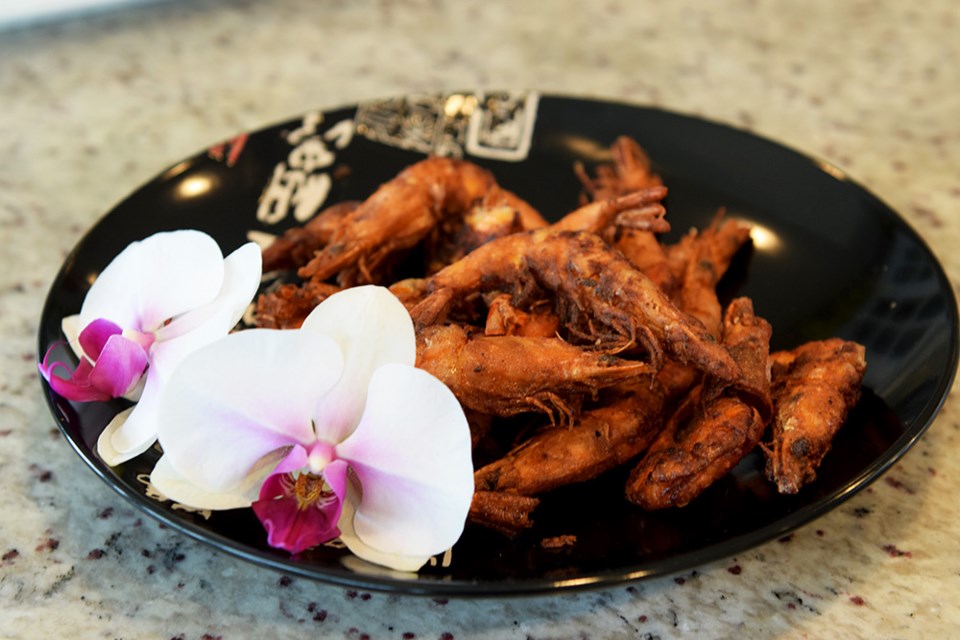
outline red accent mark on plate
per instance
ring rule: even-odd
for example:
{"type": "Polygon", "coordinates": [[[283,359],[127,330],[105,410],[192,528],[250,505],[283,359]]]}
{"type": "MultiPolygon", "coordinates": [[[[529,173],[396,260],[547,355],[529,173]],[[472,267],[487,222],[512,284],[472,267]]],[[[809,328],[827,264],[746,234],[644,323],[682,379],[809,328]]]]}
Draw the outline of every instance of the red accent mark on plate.
{"type": "Polygon", "coordinates": [[[237,136],[227,141],[211,146],[208,150],[208,155],[213,159],[219,161],[225,160],[225,163],[229,168],[235,165],[248,139],[249,135],[245,133],[237,136]]]}

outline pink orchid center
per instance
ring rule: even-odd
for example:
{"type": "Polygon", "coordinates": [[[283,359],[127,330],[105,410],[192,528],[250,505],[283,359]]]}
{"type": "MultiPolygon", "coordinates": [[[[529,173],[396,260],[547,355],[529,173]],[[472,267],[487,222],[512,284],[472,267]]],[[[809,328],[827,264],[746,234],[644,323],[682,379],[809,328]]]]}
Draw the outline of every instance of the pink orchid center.
{"type": "Polygon", "coordinates": [[[342,507],[341,501],[322,475],[304,472],[298,474],[286,473],[275,474],[269,477],[261,488],[259,499],[251,504],[252,509],[267,531],[269,545],[295,553],[326,543],[340,535],[338,524],[342,507]]]}
{"type": "Polygon", "coordinates": [[[334,446],[326,442],[318,441],[311,446],[308,452],[307,464],[312,474],[320,474],[327,465],[336,458],[334,446]]]}
{"type": "Polygon", "coordinates": [[[335,495],[326,483],[325,478],[321,475],[316,475],[312,473],[300,473],[294,482],[292,492],[299,510],[303,511],[312,507],[322,507],[337,499],[335,495]]]}
{"type": "Polygon", "coordinates": [[[156,335],[150,331],[146,333],[131,329],[124,329],[122,333],[123,337],[141,346],[144,351],[148,352],[156,340],[156,335]]]}

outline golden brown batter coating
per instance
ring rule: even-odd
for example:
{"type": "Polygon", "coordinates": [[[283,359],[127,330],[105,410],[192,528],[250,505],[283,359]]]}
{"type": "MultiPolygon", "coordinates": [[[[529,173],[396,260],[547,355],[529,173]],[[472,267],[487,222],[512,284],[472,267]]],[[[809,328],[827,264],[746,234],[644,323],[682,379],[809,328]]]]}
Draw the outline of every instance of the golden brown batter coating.
{"type": "Polygon", "coordinates": [[[485,335],[492,336],[502,336],[509,335],[516,336],[548,338],[557,336],[560,329],[560,319],[546,300],[532,306],[529,311],[518,308],[512,301],[512,295],[500,293],[492,296],[488,303],[488,310],[484,328],[485,335]]]}
{"type": "Polygon", "coordinates": [[[430,294],[410,312],[417,327],[423,327],[443,321],[456,300],[485,291],[513,291],[515,300],[524,298],[525,290],[541,288],[557,296],[561,317],[568,329],[575,331],[588,327],[593,341],[613,351],[626,349],[638,344],[645,348],[655,366],[661,362],[663,353],[722,379],[733,380],[740,374],[736,363],[695,318],[679,310],[655,284],[595,234],[544,229],[505,237],[492,241],[430,278],[430,294]]]}
{"type": "Polygon", "coordinates": [[[318,282],[306,282],[301,285],[291,284],[283,284],[258,296],[255,314],[255,324],[261,328],[284,329],[295,329],[300,327],[310,312],[326,298],[340,290],[339,286],[318,282]]]}
{"type": "Polygon", "coordinates": [[[412,315],[417,333],[417,365],[435,375],[455,393],[468,415],[477,460],[500,456],[475,471],[476,491],[468,519],[511,535],[530,526],[538,495],[636,461],[626,488],[627,499],[648,509],[685,505],[727,472],[759,443],[767,426],[774,424],[766,472],[788,494],[811,480],[836,431],[857,399],[865,367],[863,347],[836,339],[810,343],[792,351],[769,355],[770,328],[746,298],[733,301],[723,315],[716,288],[737,252],[749,241],[750,227],[719,213],[706,229],[692,230],[672,245],[663,245],[657,235],[670,229],[665,213],[666,189],[640,145],[623,136],[611,145],[611,163],[596,167],[593,178],[576,166],[584,191],[580,206],[550,226],[529,203],[498,185],[490,172],[467,161],[432,157],[410,166],[362,201],[330,206],[301,228],[288,230],[264,252],[265,270],[296,269],[304,283],[275,286],[259,297],[256,317],[259,326],[295,329],[324,298],[341,289],[373,282],[387,284],[412,315]],[[547,414],[535,423],[501,419],[527,412],[547,414]]]}
{"type": "Polygon", "coordinates": [[[475,206],[463,217],[451,217],[439,225],[434,233],[429,236],[425,243],[425,252],[427,256],[425,274],[430,275],[456,261],[490,240],[523,230],[518,212],[512,207],[505,205],[490,206],[482,203],[475,206]]]}
{"type": "Polygon", "coordinates": [[[472,522],[498,531],[508,536],[515,535],[524,529],[532,527],[531,513],[539,505],[539,499],[531,497],[507,493],[477,490],[474,494],[469,510],[468,519],[472,522]]]}
{"type": "Polygon", "coordinates": [[[639,144],[633,139],[627,136],[619,136],[609,148],[613,160],[612,164],[606,164],[596,167],[594,177],[589,177],[581,163],[576,164],[574,168],[590,200],[597,201],[610,199],[637,190],[662,185],[662,179],[652,171],[650,158],[639,144]]]}
{"type": "Polygon", "coordinates": [[[556,338],[536,338],[513,336],[486,336],[458,325],[437,325],[418,330],[416,366],[429,372],[446,384],[466,408],[503,417],[531,411],[546,413],[554,422],[569,424],[573,419],[580,401],[585,396],[592,396],[601,389],[653,375],[647,363],[625,360],[598,352],[582,349],[556,338]]]}
{"type": "Polygon", "coordinates": [[[535,495],[558,487],[593,478],[606,471],[627,462],[646,449],[663,425],[663,412],[666,396],[662,386],[655,380],[645,380],[630,386],[630,390],[607,404],[583,411],[576,423],[568,428],[544,428],[501,458],[475,471],[475,484],[478,490],[506,491],[526,495],[535,495]]]}
{"type": "Polygon", "coordinates": [[[359,206],[359,201],[346,201],[327,207],[302,226],[288,229],[262,252],[263,272],[285,269],[295,269],[306,264],[314,257],[315,253],[327,244],[345,217],[359,206]]]}
{"type": "Polygon", "coordinates": [[[722,308],[717,296],[717,285],[727,270],[733,258],[749,239],[750,228],[735,220],[718,217],[702,232],[692,230],[671,250],[674,267],[679,268],[681,259],[684,263],[676,279],[680,283],[673,297],[678,307],[700,320],[712,335],[719,337],[722,323],[722,308]]]}
{"type": "Polygon", "coordinates": [[[767,376],[767,360],[771,327],[766,321],[754,315],[752,304],[746,297],[732,302],[724,318],[724,343],[731,351],[742,369],[747,371],[741,379],[718,394],[713,381],[708,381],[691,394],[674,414],[631,473],[626,486],[626,496],[632,502],[648,510],[685,506],[718,479],[725,475],[759,443],[766,426],[762,412],[769,412],[769,380],[767,376]]]}
{"type": "Polygon", "coordinates": [[[665,233],[670,231],[669,222],[663,217],[666,211],[661,202],[668,192],[664,186],[655,186],[587,204],[569,213],[549,227],[558,231],[588,231],[594,233],[600,233],[612,225],[655,233],[665,233]]]}
{"type": "Polygon", "coordinates": [[[866,370],[865,349],[860,344],[836,338],[807,343],[789,351],[777,352],[771,355],[772,371],[772,392],[775,411],[771,444],[764,449],[767,456],[767,474],[781,493],[793,494],[816,477],[816,470],[830,448],[833,437],[859,399],[862,380],[866,370]]]}
{"type": "Polygon", "coordinates": [[[494,192],[501,203],[512,202],[520,213],[524,225],[540,225],[542,219],[534,209],[525,203],[521,207],[519,198],[499,188],[490,172],[469,162],[443,157],[430,157],[406,168],[393,179],[382,185],[356,209],[347,215],[333,233],[329,241],[298,273],[300,277],[323,281],[349,267],[356,266],[369,282],[375,281],[369,276],[394,252],[413,247],[426,237],[446,215],[464,215],[472,205],[494,192]]]}

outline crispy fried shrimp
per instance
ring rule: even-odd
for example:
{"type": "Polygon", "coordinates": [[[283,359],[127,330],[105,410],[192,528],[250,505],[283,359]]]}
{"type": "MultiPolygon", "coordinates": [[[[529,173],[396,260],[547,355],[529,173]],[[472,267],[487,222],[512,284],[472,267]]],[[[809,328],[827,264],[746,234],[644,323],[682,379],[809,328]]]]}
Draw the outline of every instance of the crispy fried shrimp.
{"type": "Polygon", "coordinates": [[[410,310],[426,297],[428,282],[425,278],[409,278],[395,282],[388,287],[391,293],[398,298],[408,311],[410,310]]]}
{"type": "Polygon", "coordinates": [[[767,459],[767,475],[777,486],[780,493],[793,494],[816,477],[816,470],[829,450],[834,436],[859,398],[862,379],[866,372],[865,348],[854,342],[834,338],[806,343],[792,350],[771,354],[773,399],[775,410],[772,432],[772,443],[764,448],[767,459]]]}
{"type": "Polygon", "coordinates": [[[666,251],[659,238],[652,232],[639,229],[618,227],[603,235],[610,244],[619,251],[637,268],[653,281],[656,286],[670,296],[677,287],[676,277],[670,268],[666,251]]]}
{"type": "Polygon", "coordinates": [[[632,191],[661,185],[662,181],[659,176],[652,172],[650,159],[640,145],[629,136],[620,136],[615,140],[610,149],[613,160],[613,165],[601,165],[596,168],[596,176],[591,179],[581,163],[577,163],[574,167],[575,172],[583,185],[589,199],[594,201],[611,199],[632,191]]]}
{"type": "Polygon", "coordinates": [[[563,306],[561,315],[568,326],[587,324],[606,333],[596,333],[601,343],[616,345],[611,350],[621,350],[639,344],[645,348],[657,367],[664,352],[684,363],[726,380],[735,379],[739,373],[736,363],[696,319],[682,312],[645,276],[595,234],[546,230],[516,234],[492,241],[430,278],[430,294],[410,312],[416,325],[421,328],[443,321],[457,299],[479,292],[494,290],[509,291],[512,287],[515,301],[521,299],[527,290],[538,287],[556,294],[563,306]]]}
{"type": "Polygon", "coordinates": [[[632,502],[648,510],[685,506],[717,480],[727,474],[759,441],[765,426],[751,407],[734,398],[723,396],[695,410],[688,405],[695,402],[695,396],[671,420],[634,470],[626,486],[626,497],[632,502]]]}
{"type": "Polygon", "coordinates": [[[345,217],[359,206],[359,201],[346,201],[327,207],[302,226],[288,229],[262,252],[263,272],[298,268],[311,260],[317,251],[327,244],[345,217]]]}
{"type": "Polygon", "coordinates": [[[283,284],[259,296],[254,316],[255,324],[260,328],[289,329],[299,328],[312,310],[326,298],[340,290],[337,286],[320,282],[308,282],[301,285],[291,284],[283,284]]]}
{"type": "Polygon", "coordinates": [[[763,414],[769,411],[769,382],[766,364],[772,330],[768,322],[754,315],[752,303],[746,298],[739,298],[730,305],[724,318],[724,342],[745,372],[739,384],[729,386],[717,395],[713,381],[707,381],[687,397],[631,473],[626,486],[626,497],[632,502],[648,510],[685,506],[718,479],[725,475],[759,443],[767,423],[763,414]]]}
{"type": "Polygon", "coordinates": [[[503,534],[511,537],[523,530],[533,526],[531,515],[532,511],[539,505],[539,499],[510,493],[476,490],[469,509],[468,518],[471,522],[496,530],[503,534]]]}
{"type": "Polygon", "coordinates": [[[600,232],[612,225],[658,233],[665,233],[670,231],[669,222],[663,217],[666,211],[660,201],[666,196],[667,190],[664,186],[655,186],[614,197],[586,204],[567,214],[550,227],[555,230],[600,232]]]}
{"type": "Polygon", "coordinates": [[[495,183],[483,197],[479,207],[487,210],[507,207],[516,212],[521,230],[532,230],[547,227],[548,223],[539,212],[530,204],[512,192],[495,183]]]}
{"type": "Polygon", "coordinates": [[[576,423],[569,429],[544,428],[539,431],[502,457],[475,471],[475,484],[478,490],[504,491],[524,495],[536,495],[559,487],[593,478],[608,470],[625,463],[645,450],[663,426],[662,412],[666,401],[665,389],[655,379],[649,379],[630,385],[629,391],[619,394],[609,403],[583,411],[576,423]]]}
{"type": "Polygon", "coordinates": [[[481,204],[474,207],[461,219],[452,218],[437,227],[437,232],[427,239],[426,252],[428,256],[426,274],[430,275],[461,258],[476,248],[493,239],[523,230],[519,215],[515,209],[506,205],[500,205],[489,207],[481,204]]]}
{"type": "MultiPolygon", "coordinates": [[[[356,266],[362,275],[367,276],[395,252],[411,248],[425,238],[446,215],[462,215],[476,202],[489,195],[496,185],[493,175],[488,171],[470,162],[442,157],[431,157],[406,168],[393,179],[382,185],[366,200],[345,218],[332,235],[328,244],[319,251],[310,262],[298,270],[300,277],[323,281],[347,267],[356,266]]],[[[503,200],[520,201],[519,197],[502,195],[503,200]]],[[[506,194],[505,190],[497,189],[497,193],[506,194]]]]}
{"type": "Polygon", "coordinates": [[[678,243],[684,247],[676,251],[675,259],[682,255],[685,263],[674,298],[678,307],[700,320],[712,335],[719,337],[722,323],[722,311],[716,289],[718,283],[727,270],[734,256],[749,239],[750,228],[736,220],[724,219],[719,215],[703,232],[691,231],[678,243]]]}
{"type": "MultiPolygon", "coordinates": [[[[649,192],[654,189],[662,189],[665,197],[666,191],[659,176],[651,172],[650,159],[636,141],[626,136],[619,136],[610,147],[613,164],[597,166],[595,178],[588,176],[582,164],[575,165],[575,170],[585,190],[582,202],[592,201],[594,205],[623,197],[635,192],[649,192]]],[[[673,276],[667,265],[666,253],[655,233],[662,233],[658,228],[645,229],[639,226],[623,224],[624,220],[618,220],[618,225],[598,228],[594,231],[603,234],[608,243],[618,249],[636,266],[655,282],[657,286],[668,293],[672,290],[673,276]]]]}
{"type": "Polygon", "coordinates": [[[770,340],[772,333],[772,328],[766,320],[755,315],[752,301],[748,298],[742,297],[732,300],[725,313],[722,328],[724,345],[740,367],[742,375],[736,380],[730,383],[713,379],[706,381],[705,398],[711,398],[723,394],[738,398],[755,410],[764,424],[770,423],[773,413],[773,405],[771,393],[771,375],[768,361],[770,340]]]}
{"type": "Polygon", "coordinates": [[[487,336],[507,336],[540,337],[545,338],[557,336],[560,326],[560,319],[546,301],[536,305],[529,311],[522,310],[513,304],[511,295],[501,293],[493,296],[489,303],[484,332],[487,336]]]}
{"type": "MultiPolygon", "coordinates": [[[[596,168],[596,178],[589,177],[581,163],[575,164],[575,170],[585,190],[582,201],[596,204],[618,199],[634,192],[650,192],[654,189],[664,189],[664,198],[667,193],[660,177],[651,172],[650,161],[643,149],[632,139],[622,135],[611,145],[612,165],[601,165],[596,168]]],[[[664,232],[659,229],[626,224],[620,219],[617,225],[594,229],[598,233],[603,232],[604,237],[609,243],[620,251],[663,290],[670,294],[673,276],[667,265],[666,253],[655,233],[664,232]]]]}
{"type": "Polygon", "coordinates": [[[429,372],[447,385],[465,407],[485,413],[507,416],[525,412],[543,412],[556,424],[569,424],[573,419],[582,396],[592,396],[602,388],[637,380],[652,373],[649,365],[582,349],[556,338],[528,338],[513,336],[485,336],[458,325],[435,325],[418,330],[416,366],[429,372]]]}

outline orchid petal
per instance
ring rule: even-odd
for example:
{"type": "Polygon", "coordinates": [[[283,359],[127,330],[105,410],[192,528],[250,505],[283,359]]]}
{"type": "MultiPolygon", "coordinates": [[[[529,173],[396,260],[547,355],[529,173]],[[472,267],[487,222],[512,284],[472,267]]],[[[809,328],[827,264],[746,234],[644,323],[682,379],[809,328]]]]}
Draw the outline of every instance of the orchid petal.
{"type": "Polygon", "coordinates": [[[79,341],[80,325],[80,317],[78,313],[70,316],[64,317],[61,321],[61,329],[67,341],[74,353],[79,357],[83,357],[83,351],[79,341]]]}
{"type": "Polygon", "coordinates": [[[259,499],[251,505],[267,532],[269,545],[276,548],[281,548],[293,553],[298,553],[307,549],[327,542],[337,537],[340,532],[336,525],[341,514],[340,499],[335,495],[326,495],[314,504],[300,505],[294,489],[295,481],[290,474],[274,474],[268,478],[261,489],[259,499]]]}
{"type": "Polygon", "coordinates": [[[215,240],[206,234],[194,229],[159,233],[129,245],[99,274],[86,295],[81,311],[80,325],[84,327],[96,318],[106,318],[127,329],[148,332],[157,329],[168,319],[205,304],[214,299],[220,289],[224,271],[223,256],[215,240]]]}
{"type": "Polygon", "coordinates": [[[101,357],[95,364],[82,355],[75,370],[71,371],[69,365],[61,361],[51,361],[55,345],[51,347],[38,367],[43,376],[58,395],[73,401],[87,402],[94,401],[105,401],[122,396],[136,387],[147,364],[147,355],[140,346],[123,338],[118,334],[110,335],[102,349],[98,342],[100,335],[93,338],[94,348],[100,352],[101,357]],[[55,374],[58,369],[65,369],[68,376],[62,377],[55,374]]]}
{"type": "Polygon", "coordinates": [[[156,332],[158,340],[169,341],[183,337],[188,332],[196,343],[202,342],[206,344],[223,336],[235,326],[254,297],[260,284],[262,272],[262,259],[259,247],[255,243],[249,242],[237,249],[224,259],[223,279],[217,296],[209,303],[184,313],[156,332]]]}
{"type": "Polygon", "coordinates": [[[412,320],[402,303],[386,288],[375,286],[361,286],[339,292],[326,299],[311,312],[302,325],[302,330],[321,333],[334,339],[344,352],[344,371],[342,379],[324,398],[318,410],[317,423],[327,438],[334,442],[342,440],[350,434],[360,418],[366,400],[367,382],[377,368],[388,363],[414,364],[416,356],[416,341],[412,320]]]}
{"type": "Polygon", "coordinates": [[[209,304],[185,314],[156,332],[158,341],[154,343],[151,352],[151,370],[149,375],[159,377],[164,384],[182,360],[195,351],[225,336],[238,321],[255,294],[260,282],[261,256],[255,243],[248,243],[226,257],[223,285],[216,299],[209,304]]]}
{"type": "Polygon", "coordinates": [[[115,417],[98,438],[98,454],[109,466],[115,466],[139,455],[151,447],[157,438],[158,412],[158,399],[163,386],[159,376],[147,374],[138,402],[126,413],[124,418],[115,417]]]}
{"type": "Polygon", "coordinates": [[[378,369],[371,378],[365,412],[354,433],[336,448],[337,457],[348,462],[362,489],[362,498],[351,523],[341,523],[341,531],[352,529],[363,546],[381,553],[409,557],[430,556],[444,551],[456,541],[462,532],[474,489],[469,428],[461,406],[450,390],[427,372],[404,365],[388,364],[378,369]]]}
{"type": "Polygon", "coordinates": [[[333,460],[327,465],[323,471],[324,479],[334,492],[342,501],[346,498],[348,490],[348,463],[343,460],[333,460]]]}
{"type": "Polygon", "coordinates": [[[70,400],[82,402],[99,401],[106,401],[112,398],[109,392],[93,385],[90,380],[90,374],[93,368],[89,360],[82,358],[75,370],[71,371],[69,366],[61,361],[50,361],[52,353],[56,345],[53,345],[48,351],[38,368],[41,374],[48,383],[55,393],[70,400]],[[55,371],[61,368],[67,370],[68,376],[64,377],[56,376],[55,371]]]}
{"type": "Polygon", "coordinates": [[[90,373],[90,382],[96,387],[109,393],[111,398],[121,397],[136,385],[143,374],[148,362],[147,354],[140,345],[124,338],[118,334],[113,334],[106,341],[90,373]]]}
{"type": "Polygon", "coordinates": [[[110,337],[122,333],[122,327],[108,320],[101,318],[97,318],[85,327],[78,337],[79,343],[84,354],[93,360],[97,360],[100,356],[102,350],[110,337]]]}
{"type": "Polygon", "coordinates": [[[312,445],[316,438],[312,423],[317,398],[334,385],[342,370],[342,356],[336,344],[324,335],[306,332],[252,329],[229,335],[197,351],[185,359],[168,382],[159,407],[159,440],[171,465],[190,482],[207,491],[230,491],[244,483],[248,475],[256,471],[258,460],[283,447],[312,445]]]}
{"type": "Polygon", "coordinates": [[[136,406],[131,406],[115,415],[99,435],[97,443],[97,452],[101,459],[107,464],[111,466],[115,466],[138,455],[147,449],[152,444],[152,440],[143,450],[125,454],[115,449],[112,444],[113,435],[125,424],[136,406]]]}
{"type": "Polygon", "coordinates": [[[369,546],[358,536],[354,528],[361,491],[351,483],[350,489],[342,503],[342,510],[339,524],[340,534],[340,539],[355,556],[373,564],[404,572],[416,572],[435,554],[393,553],[369,546]]]}
{"type": "Polygon", "coordinates": [[[201,509],[222,510],[249,507],[257,497],[261,478],[247,485],[243,485],[233,492],[212,492],[204,491],[191,483],[178,473],[170,463],[168,458],[165,454],[157,462],[150,476],[150,481],[154,488],[169,500],[191,507],[201,509]]]}

